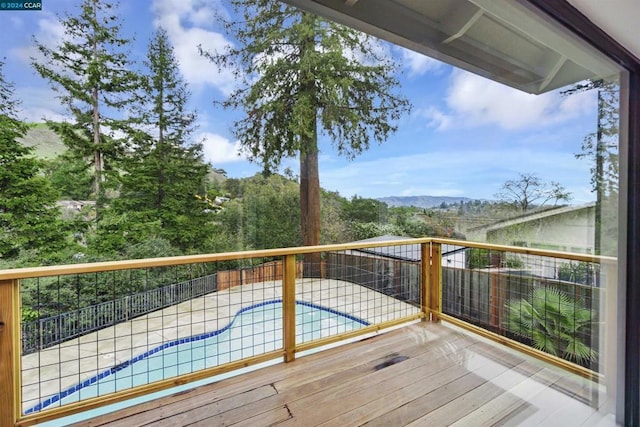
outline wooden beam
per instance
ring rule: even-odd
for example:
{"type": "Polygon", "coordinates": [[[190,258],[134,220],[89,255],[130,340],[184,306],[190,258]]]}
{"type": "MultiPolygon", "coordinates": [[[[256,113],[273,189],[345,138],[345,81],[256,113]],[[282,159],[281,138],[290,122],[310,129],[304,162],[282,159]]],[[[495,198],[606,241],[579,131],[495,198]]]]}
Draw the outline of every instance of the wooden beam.
{"type": "Polygon", "coordinates": [[[420,273],[421,295],[421,307],[425,316],[424,320],[430,320],[430,285],[429,287],[431,271],[431,243],[421,243],[421,264],[420,273]]]}
{"type": "Polygon", "coordinates": [[[0,282],[0,427],[13,427],[20,415],[20,344],[18,330],[20,326],[19,307],[19,280],[5,280],[0,282]]]}
{"type": "Polygon", "coordinates": [[[430,268],[429,289],[428,295],[430,299],[429,303],[431,315],[431,320],[435,322],[439,322],[439,315],[441,312],[441,281],[442,259],[442,249],[440,243],[432,243],[431,246],[430,268]]]}
{"type": "Polygon", "coordinates": [[[295,334],[296,324],[296,305],[295,296],[296,288],[296,262],[295,255],[286,255],[284,258],[283,297],[283,330],[284,352],[284,362],[290,362],[295,360],[296,343],[295,342],[296,338],[295,334]]]}
{"type": "Polygon", "coordinates": [[[466,248],[477,248],[492,249],[517,253],[552,257],[577,261],[600,263],[616,263],[618,259],[610,257],[526,248],[520,247],[473,242],[450,239],[424,237],[423,238],[367,243],[355,243],[273,249],[237,252],[145,259],[51,266],[0,270],[0,281],[7,280],[100,272],[162,267],[243,259],[283,257],[287,255],[302,255],[307,253],[341,251],[402,245],[427,243],[431,242],[459,246],[466,248]]]}
{"type": "Polygon", "coordinates": [[[476,12],[457,32],[446,39],[441,44],[448,44],[464,35],[476,22],[484,13],[483,9],[479,8],[476,12]]]}

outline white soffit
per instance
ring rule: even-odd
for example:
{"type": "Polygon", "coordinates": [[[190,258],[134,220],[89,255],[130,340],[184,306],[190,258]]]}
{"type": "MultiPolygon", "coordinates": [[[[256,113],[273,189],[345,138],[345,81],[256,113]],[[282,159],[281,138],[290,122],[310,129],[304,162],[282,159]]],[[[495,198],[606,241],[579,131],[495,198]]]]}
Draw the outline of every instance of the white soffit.
{"type": "Polygon", "coordinates": [[[637,58],[640,58],[640,34],[638,27],[640,24],[640,0],[568,0],[569,3],[577,9],[596,25],[608,34],[623,46],[637,58]]]}
{"type": "Polygon", "coordinates": [[[619,72],[614,65],[589,48],[576,37],[548,21],[542,20],[531,9],[519,2],[511,0],[282,0],[288,3],[330,19],[491,79],[530,93],[543,93],[581,80],[606,78],[619,72]]]}

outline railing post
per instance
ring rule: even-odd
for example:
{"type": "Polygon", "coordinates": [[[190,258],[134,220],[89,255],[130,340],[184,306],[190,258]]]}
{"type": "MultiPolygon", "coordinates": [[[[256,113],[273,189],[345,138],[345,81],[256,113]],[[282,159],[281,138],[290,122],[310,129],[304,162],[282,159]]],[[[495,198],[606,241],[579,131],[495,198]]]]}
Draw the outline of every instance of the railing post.
{"type": "Polygon", "coordinates": [[[592,300],[594,293],[598,292],[605,295],[600,295],[600,307],[594,308],[604,315],[599,325],[600,328],[598,345],[600,354],[600,372],[604,374],[604,380],[607,387],[607,393],[615,402],[618,391],[617,386],[617,382],[619,371],[621,364],[619,361],[621,354],[618,340],[621,321],[618,308],[620,301],[618,283],[618,262],[605,262],[600,264],[600,283],[597,283],[597,287],[592,288],[592,300]]]}
{"type": "Polygon", "coordinates": [[[441,270],[442,266],[441,243],[430,242],[421,244],[421,274],[422,294],[421,303],[422,309],[425,314],[425,320],[429,320],[435,322],[439,321],[438,315],[441,309],[441,270]]]}
{"type": "Polygon", "coordinates": [[[431,314],[431,321],[436,322],[440,322],[438,314],[441,312],[441,304],[442,298],[441,291],[442,261],[441,244],[433,242],[431,244],[429,287],[429,292],[428,292],[430,300],[428,301],[431,314]]]}
{"type": "Polygon", "coordinates": [[[20,387],[19,383],[20,377],[20,365],[19,361],[20,353],[20,343],[18,330],[20,326],[19,307],[19,280],[2,280],[0,284],[0,427],[6,427],[13,426],[18,419],[20,412],[20,387]]]}
{"type": "Polygon", "coordinates": [[[296,315],[295,311],[296,307],[295,295],[296,291],[296,262],[295,255],[285,255],[284,260],[283,283],[283,330],[284,362],[290,362],[295,360],[295,334],[296,324],[295,326],[296,315]]]}
{"type": "Polygon", "coordinates": [[[421,268],[420,272],[421,294],[421,306],[422,310],[425,315],[424,321],[428,321],[431,319],[430,314],[430,287],[429,285],[431,273],[431,243],[421,243],[421,268]]]}

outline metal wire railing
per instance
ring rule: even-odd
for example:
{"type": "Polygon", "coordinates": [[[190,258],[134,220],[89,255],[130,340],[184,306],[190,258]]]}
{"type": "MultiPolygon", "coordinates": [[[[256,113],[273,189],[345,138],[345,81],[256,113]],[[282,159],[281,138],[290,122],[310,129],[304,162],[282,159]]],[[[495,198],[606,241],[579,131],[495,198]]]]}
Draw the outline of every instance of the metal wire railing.
{"type": "Polygon", "coordinates": [[[139,316],[213,292],[217,290],[217,273],[194,279],[124,296],[113,300],[34,320],[22,322],[22,354],[26,355],[52,346],[82,335],[119,323],[128,321],[139,316]]]}
{"type": "MultiPolygon", "coordinates": [[[[554,298],[559,298],[553,288],[576,299],[572,307],[597,305],[598,285],[603,279],[598,258],[427,238],[398,241],[280,249],[248,252],[0,271],[0,348],[14,350],[1,354],[0,383],[12,385],[10,398],[0,402],[0,413],[13,423],[37,423],[281,357],[290,362],[299,352],[422,318],[449,320],[519,340],[523,346],[535,346],[534,335],[527,336],[509,323],[511,314],[535,302],[535,289],[543,289],[554,298]],[[34,320],[54,331],[47,338],[42,330],[23,342],[24,332],[34,320]],[[485,261],[470,266],[473,247],[491,251],[485,261]],[[242,267],[229,270],[230,262],[242,267]]],[[[586,345],[595,345],[594,328],[584,334],[586,345]]],[[[596,311],[588,322],[598,322],[596,311]]]]}
{"type": "Polygon", "coordinates": [[[604,297],[607,266],[601,264],[602,259],[575,254],[571,255],[560,253],[532,253],[522,249],[499,247],[486,248],[468,247],[464,255],[448,263],[442,270],[442,313],[467,322],[491,332],[514,340],[533,348],[592,370],[598,371],[600,349],[599,332],[601,324],[600,305],[604,297]]]}

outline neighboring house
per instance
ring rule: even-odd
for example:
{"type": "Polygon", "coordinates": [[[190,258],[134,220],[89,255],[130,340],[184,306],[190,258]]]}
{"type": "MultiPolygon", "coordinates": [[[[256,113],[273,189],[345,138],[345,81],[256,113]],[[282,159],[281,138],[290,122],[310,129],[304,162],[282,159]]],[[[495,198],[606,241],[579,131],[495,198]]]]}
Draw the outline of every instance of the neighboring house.
{"type": "Polygon", "coordinates": [[[95,201],[90,201],[62,200],[56,201],[56,205],[62,209],[71,210],[79,212],[86,206],[90,206],[95,207],[96,203],[95,201]]]}
{"type": "MultiPolygon", "coordinates": [[[[420,245],[416,244],[401,246],[387,246],[370,248],[366,248],[345,252],[366,254],[370,254],[391,259],[403,260],[414,262],[420,262],[421,256],[420,245]]],[[[442,266],[446,267],[453,262],[464,264],[466,247],[461,246],[444,244],[441,248],[442,256],[442,266]]],[[[352,242],[349,243],[363,243],[361,244],[412,239],[404,236],[386,235],[366,239],[352,242]]]]}
{"type": "Polygon", "coordinates": [[[590,254],[594,252],[595,220],[595,202],[575,206],[566,206],[528,213],[518,217],[500,221],[490,224],[468,229],[466,235],[469,240],[489,243],[528,247],[531,248],[590,254]]]}
{"type": "MultiPolygon", "coordinates": [[[[518,217],[500,221],[487,225],[468,229],[467,236],[470,240],[490,243],[566,252],[589,254],[594,254],[595,218],[595,202],[575,206],[565,206],[528,213],[518,217]]],[[[534,255],[519,255],[511,257],[520,261],[524,269],[534,276],[558,279],[562,278],[562,271],[580,267],[569,262],[558,262],[552,259],[544,259],[534,255]]]]}
{"type": "Polygon", "coordinates": [[[95,218],[95,211],[96,201],[86,200],[60,200],[55,203],[60,209],[62,214],[62,218],[66,220],[70,220],[77,217],[81,213],[86,206],[91,207],[91,209],[84,211],[84,220],[90,220],[95,218]]]}

